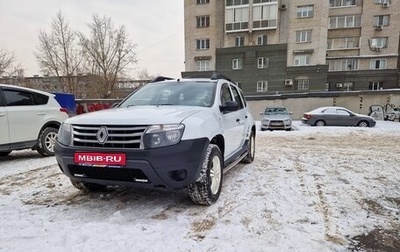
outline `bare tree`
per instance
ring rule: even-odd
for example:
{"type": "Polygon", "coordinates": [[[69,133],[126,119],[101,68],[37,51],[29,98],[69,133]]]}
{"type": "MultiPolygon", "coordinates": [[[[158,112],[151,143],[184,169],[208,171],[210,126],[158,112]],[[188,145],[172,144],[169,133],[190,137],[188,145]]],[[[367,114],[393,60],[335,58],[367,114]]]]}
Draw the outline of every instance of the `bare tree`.
{"type": "Polygon", "coordinates": [[[35,55],[41,67],[43,73],[57,76],[65,92],[70,92],[76,94],[77,87],[76,86],[76,78],[74,78],[80,71],[81,63],[83,58],[77,42],[78,42],[76,33],[71,29],[69,23],[60,11],[52,21],[51,26],[51,30],[48,34],[46,31],[41,30],[38,35],[39,41],[38,51],[35,55]]]}
{"type": "Polygon", "coordinates": [[[14,53],[8,51],[4,48],[0,48],[0,76],[3,76],[10,77],[14,75],[18,75],[19,77],[23,77],[23,70],[19,65],[15,67],[15,58],[14,53]]]}
{"type": "Polygon", "coordinates": [[[129,39],[124,26],[122,26],[115,28],[110,18],[103,17],[101,18],[94,13],[92,23],[88,25],[90,32],[90,37],[86,37],[83,33],[79,33],[80,41],[83,50],[87,60],[86,64],[91,74],[99,76],[98,82],[95,88],[101,98],[106,98],[111,97],[119,77],[122,77],[124,71],[128,66],[137,63],[135,49],[136,45],[132,43],[129,39]]]}

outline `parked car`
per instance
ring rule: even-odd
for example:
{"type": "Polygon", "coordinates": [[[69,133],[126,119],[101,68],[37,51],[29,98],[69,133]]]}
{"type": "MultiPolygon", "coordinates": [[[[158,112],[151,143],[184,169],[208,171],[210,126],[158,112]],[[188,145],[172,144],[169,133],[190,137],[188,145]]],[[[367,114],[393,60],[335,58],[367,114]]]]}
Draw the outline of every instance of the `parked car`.
{"type": "Polygon", "coordinates": [[[263,116],[261,122],[261,129],[262,131],[267,130],[284,130],[289,131],[292,129],[292,125],[291,112],[289,112],[287,108],[282,106],[276,106],[272,107],[267,107],[264,112],[259,113],[263,116]]]}
{"type": "Polygon", "coordinates": [[[241,90],[236,84],[225,77],[213,75],[212,78],[190,79],[182,79],[158,78],[130,95],[113,108],[80,115],[67,119],[60,128],[55,150],[57,161],[63,173],[67,175],[76,188],[87,191],[103,189],[108,185],[130,186],[152,189],[156,188],[170,190],[187,188],[192,201],[197,204],[210,205],[219,198],[223,180],[223,174],[239,162],[251,163],[255,154],[255,123],[241,90]]]}
{"type": "Polygon", "coordinates": [[[36,150],[43,156],[50,156],[54,155],[54,145],[59,127],[64,120],[68,118],[67,110],[61,107],[59,103],[54,99],[55,95],[50,93],[37,90],[10,85],[0,84],[0,127],[1,131],[0,138],[0,156],[6,156],[14,150],[18,150],[30,148],[36,150]]]}
{"type": "Polygon", "coordinates": [[[369,127],[373,127],[376,123],[375,119],[369,116],[358,114],[351,111],[343,107],[330,106],[332,107],[321,107],[311,111],[304,114],[301,120],[303,124],[307,124],[313,126],[350,126],[369,127]]]}

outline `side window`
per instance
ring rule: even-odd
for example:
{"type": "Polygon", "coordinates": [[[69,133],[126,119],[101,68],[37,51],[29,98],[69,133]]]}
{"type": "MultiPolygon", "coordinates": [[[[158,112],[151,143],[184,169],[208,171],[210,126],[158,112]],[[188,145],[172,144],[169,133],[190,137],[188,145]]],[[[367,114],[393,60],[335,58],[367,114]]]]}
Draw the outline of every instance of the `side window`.
{"type": "Polygon", "coordinates": [[[31,93],[27,92],[20,91],[14,90],[4,90],[5,99],[6,103],[6,106],[19,106],[34,105],[33,96],[31,93]]]}
{"type": "Polygon", "coordinates": [[[231,84],[231,89],[232,89],[235,101],[238,103],[238,110],[240,110],[244,108],[244,106],[242,100],[242,99],[237,88],[232,85],[231,84]]]}
{"type": "Polygon", "coordinates": [[[4,106],[5,101],[4,103],[3,99],[3,96],[1,88],[0,90],[0,106],[4,106]]]}
{"type": "Polygon", "coordinates": [[[233,101],[233,100],[228,84],[223,84],[222,88],[221,89],[221,105],[223,105],[228,101],[233,101]]]}
{"type": "Polygon", "coordinates": [[[48,96],[37,93],[34,93],[33,96],[33,100],[35,105],[43,105],[47,104],[47,103],[49,99],[49,97],[48,96]]]}

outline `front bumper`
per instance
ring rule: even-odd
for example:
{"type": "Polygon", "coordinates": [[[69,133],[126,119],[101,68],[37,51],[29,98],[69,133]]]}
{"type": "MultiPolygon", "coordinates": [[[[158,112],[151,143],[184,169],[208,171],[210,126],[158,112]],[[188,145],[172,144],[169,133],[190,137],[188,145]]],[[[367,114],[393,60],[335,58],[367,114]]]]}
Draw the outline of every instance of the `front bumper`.
{"type": "Polygon", "coordinates": [[[262,121],[261,124],[261,129],[264,130],[288,130],[292,128],[291,122],[286,122],[282,120],[273,120],[269,121],[262,121]]]}
{"type": "Polygon", "coordinates": [[[70,147],[62,145],[57,141],[55,148],[56,159],[63,173],[67,175],[72,180],[107,185],[116,185],[146,188],[178,189],[183,188],[194,182],[199,175],[203,160],[209,141],[206,137],[199,139],[182,141],[175,145],[162,148],[145,150],[139,149],[123,149],[70,147]],[[74,163],[74,152],[118,153],[125,153],[126,157],[126,165],[119,167],[99,167],[74,163]]]}

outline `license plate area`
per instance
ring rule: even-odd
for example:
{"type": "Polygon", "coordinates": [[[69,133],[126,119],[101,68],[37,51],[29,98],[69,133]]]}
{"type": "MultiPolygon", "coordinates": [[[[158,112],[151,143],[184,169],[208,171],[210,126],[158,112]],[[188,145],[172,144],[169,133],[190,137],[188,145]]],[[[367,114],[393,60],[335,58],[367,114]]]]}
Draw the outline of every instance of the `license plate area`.
{"type": "Polygon", "coordinates": [[[77,152],[75,153],[74,154],[74,160],[75,164],[90,166],[106,167],[108,166],[113,167],[118,166],[118,167],[126,165],[126,154],[124,153],[108,153],[86,152],[77,152]]]}

